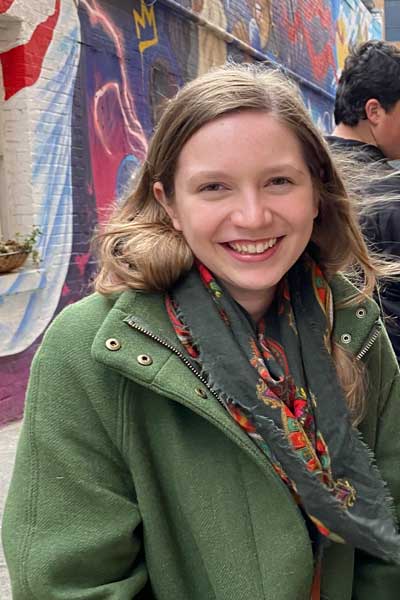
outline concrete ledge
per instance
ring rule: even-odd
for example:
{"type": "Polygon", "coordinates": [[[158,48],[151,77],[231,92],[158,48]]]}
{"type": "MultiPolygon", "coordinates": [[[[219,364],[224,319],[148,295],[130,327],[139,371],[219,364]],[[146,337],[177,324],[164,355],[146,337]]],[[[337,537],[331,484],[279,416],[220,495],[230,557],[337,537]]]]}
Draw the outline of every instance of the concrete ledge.
{"type": "Polygon", "coordinates": [[[29,265],[6,274],[0,274],[0,303],[2,302],[5,296],[21,293],[31,292],[45,287],[46,283],[46,269],[29,265]]]}

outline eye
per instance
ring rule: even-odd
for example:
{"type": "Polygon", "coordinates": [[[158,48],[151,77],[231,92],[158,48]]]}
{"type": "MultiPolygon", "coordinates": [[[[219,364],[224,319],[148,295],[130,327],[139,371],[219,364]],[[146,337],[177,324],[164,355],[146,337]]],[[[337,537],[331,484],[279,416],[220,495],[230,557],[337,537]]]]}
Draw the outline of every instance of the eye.
{"type": "Polygon", "coordinates": [[[217,192],[226,189],[224,185],[220,183],[214,182],[216,183],[211,183],[201,186],[199,190],[201,192],[217,192]]]}
{"type": "Polygon", "coordinates": [[[269,180],[268,183],[274,186],[278,186],[287,185],[293,183],[290,179],[284,176],[278,176],[269,180]]]}

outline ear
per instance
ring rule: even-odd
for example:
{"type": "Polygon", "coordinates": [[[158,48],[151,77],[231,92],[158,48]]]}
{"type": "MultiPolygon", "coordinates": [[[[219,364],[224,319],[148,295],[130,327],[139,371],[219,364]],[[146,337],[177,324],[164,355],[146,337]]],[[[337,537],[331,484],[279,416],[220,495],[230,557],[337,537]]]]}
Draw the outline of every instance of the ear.
{"type": "Polygon", "coordinates": [[[365,106],[365,110],[366,116],[369,122],[373,125],[377,125],[381,119],[382,111],[385,112],[381,104],[378,99],[371,98],[366,102],[365,106]]]}
{"type": "Polygon", "coordinates": [[[163,184],[158,181],[153,184],[153,194],[156,200],[164,209],[170,218],[172,222],[174,228],[178,231],[183,231],[176,211],[175,205],[172,199],[168,198],[165,192],[163,184]]]}

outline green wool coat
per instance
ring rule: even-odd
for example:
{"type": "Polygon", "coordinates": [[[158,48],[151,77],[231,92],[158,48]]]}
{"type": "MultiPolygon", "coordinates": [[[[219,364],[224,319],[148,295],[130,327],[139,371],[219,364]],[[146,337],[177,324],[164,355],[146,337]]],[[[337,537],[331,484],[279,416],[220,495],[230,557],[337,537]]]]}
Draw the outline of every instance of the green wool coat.
{"type": "MultiPolygon", "coordinates": [[[[23,427],[3,524],[3,540],[15,600],[130,600],[134,598],[165,600],[309,600],[313,573],[313,555],[305,523],[289,491],[271,467],[269,461],[174,351],[179,346],[160,295],[126,292],[111,300],[95,294],[64,310],[50,328],[33,363],[23,427]]],[[[361,428],[365,440],[375,452],[377,463],[398,507],[400,498],[400,389],[398,367],[374,303],[368,301],[357,307],[336,310],[335,337],[366,362],[368,373],[368,411],[361,428]]],[[[345,546],[333,544],[326,553],[322,568],[322,598],[330,600],[394,600],[400,598],[400,569],[345,546]]],[[[332,285],[336,302],[351,291],[347,281],[337,278],[332,285]]]]}

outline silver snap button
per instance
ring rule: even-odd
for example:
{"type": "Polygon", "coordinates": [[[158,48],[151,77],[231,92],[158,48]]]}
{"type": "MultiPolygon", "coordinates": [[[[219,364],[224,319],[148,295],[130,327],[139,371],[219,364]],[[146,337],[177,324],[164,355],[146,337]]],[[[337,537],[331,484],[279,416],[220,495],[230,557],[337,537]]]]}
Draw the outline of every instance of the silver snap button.
{"type": "Polygon", "coordinates": [[[361,307],[357,309],[356,314],[357,318],[361,319],[365,317],[367,313],[366,309],[362,307],[361,307]]]}
{"type": "Polygon", "coordinates": [[[137,361],[140,365],[144,366],[148,366],[152,364],[153,363],[153,359],[148,355],[146,354],[142,354],[137,356],[137,361]]]}
{"type": "Polygon", "coordinates": [[[352,339],[352,338],[351,334],[347,333],[343,333],[345,334],[342,334],[340,339],[343,344],[347,344],[351,343],[352,339]]]}
{"type": "Polygon", "coordinates": [[[205,399],[207,398],[207,394],[203,388],[196,388],[195,391],[196,394],[202,398],[205,399]]]}
{"type": "Polygon", "coordinates": [[[117,339],[113,338],[110,338],[106,340],[105,345],[109,350],[114,351],[118,350],[121,348],[121,344],[120,343],[117,339]]]}

